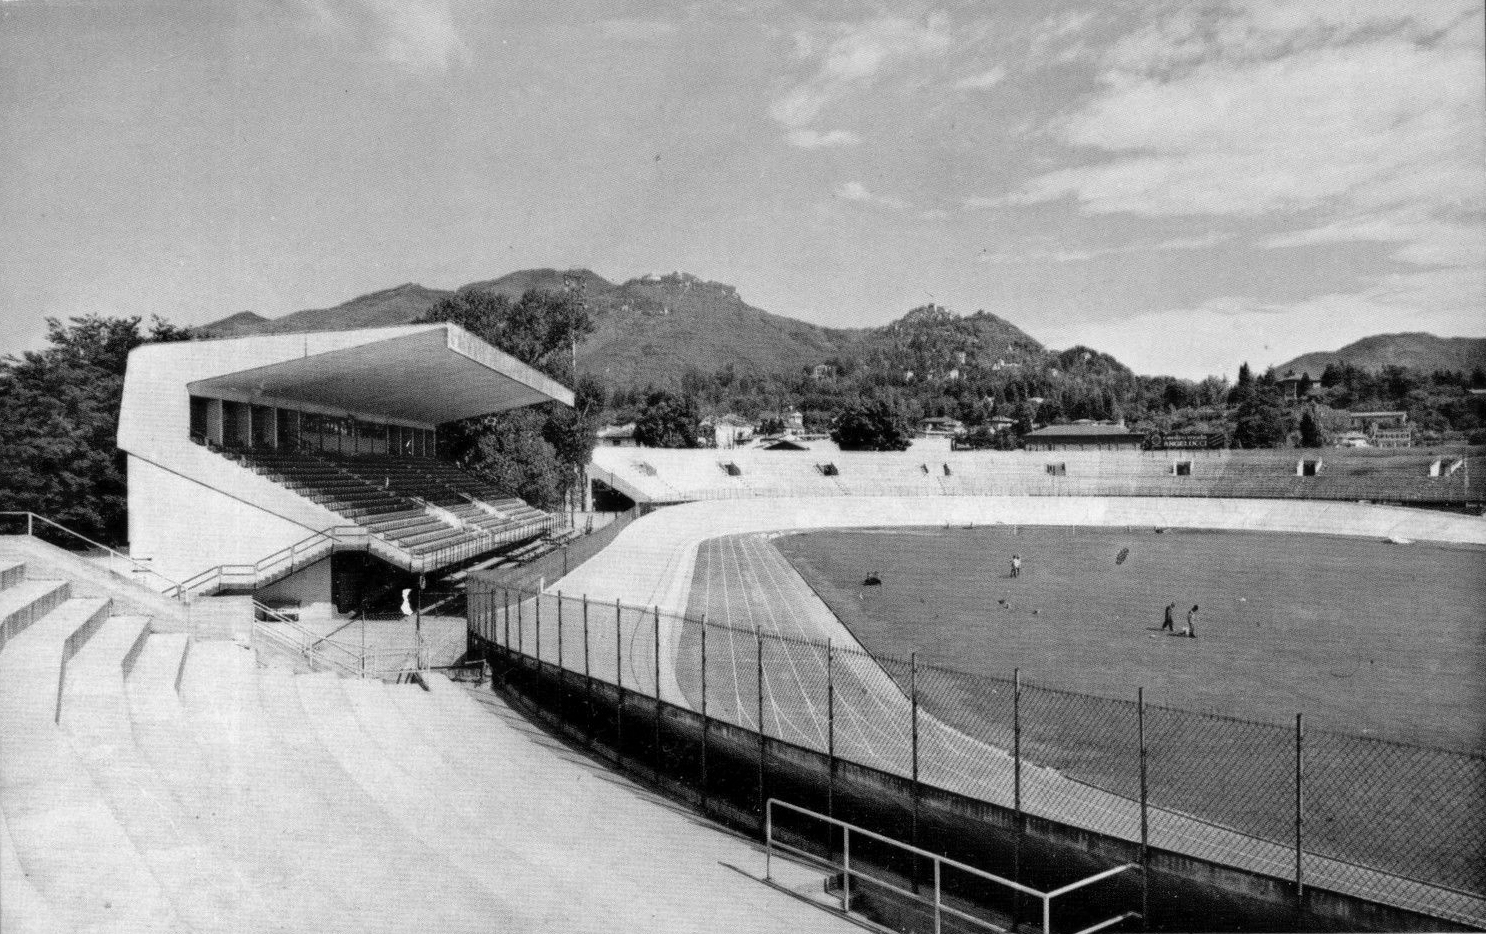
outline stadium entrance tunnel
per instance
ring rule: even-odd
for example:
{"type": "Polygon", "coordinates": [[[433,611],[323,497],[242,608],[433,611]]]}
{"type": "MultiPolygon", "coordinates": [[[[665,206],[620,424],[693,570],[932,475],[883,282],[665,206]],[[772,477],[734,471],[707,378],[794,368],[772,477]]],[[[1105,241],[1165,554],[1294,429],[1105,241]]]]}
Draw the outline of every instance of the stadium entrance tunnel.
{"type": "MultiPolygon", "coordinates": [[[[1137,866],[1054,901],[1052,931],[1075,932],[1127,911],[1141,915],[1108,930],[1192,931],[1467,930],[1434,919],[1310,889],[1298,897],[1291,884],[1080,829],[967,797],[742,728],[510,649],[470,630],[468,659],[489,663],[494,688],[553,733],[711,819],[762,840],[766,801],[775,798],[1047,892],[1125,864],[1137,866]]],[[[945,872],[941,881],[944,900],[1004,930],[1041,930],[1041,900],[990,885],[965,873],[945,872]]],[[[933,931],[933,918],[922,902],[852,876],[852,910],[898,931],[933,931]]],[[[932,867],[926,859],[854,835],[851,846],[851,863],[908,891],[932,890],[932,867]]],[[[840,831],[806,820],[780,820],[777,808],[774,838],[838,864],[841,857],[840,831]]],[[[958,922],[943,924],[946,931],[986,929],[958,922]]],[[[828,892],[839,889],[840,873],[827,881],[828,892]]]]}

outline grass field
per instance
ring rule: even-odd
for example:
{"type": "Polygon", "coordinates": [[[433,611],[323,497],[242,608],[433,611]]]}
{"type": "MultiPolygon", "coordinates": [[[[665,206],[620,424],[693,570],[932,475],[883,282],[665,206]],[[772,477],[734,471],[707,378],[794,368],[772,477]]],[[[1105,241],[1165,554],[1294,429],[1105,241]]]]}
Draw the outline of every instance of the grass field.
{"type": "Polygon", "coordinates": [[[1471,751],[1482,749],[1486,712],[1486,550],[1328,536],[1227,532],[987,527],[885,531],[823,531],[781,538],[775,543],[870,652],[900,658],[917,651],[921,661],[1004,678],[1016,667],[1036,683],[1113,697],[1133,698],[1137,684],[1145,687],[1148,701],[1285,725],[1300,711],[1314,727],[1471,751]],[[1196,639],[1171,638],[1156,631],[1168,602],[1175,602],[1178,629],[1190,605],[1200,605],[1196,639]],[[1024,558],[1022,577],[1009,578],[1011,554],[1024,558]],[[881,575],[882,587],[861,586],[867,574],[881,575]]]}

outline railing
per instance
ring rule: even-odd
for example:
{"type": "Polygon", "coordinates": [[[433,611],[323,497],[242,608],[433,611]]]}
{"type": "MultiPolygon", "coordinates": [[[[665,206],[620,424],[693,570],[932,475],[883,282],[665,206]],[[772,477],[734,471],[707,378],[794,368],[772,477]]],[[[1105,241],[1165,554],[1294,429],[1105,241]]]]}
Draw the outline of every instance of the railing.
{"type": "Polygon", "coordinates": [[[26,536],[36,537],[36,522],[43,523],[46,527],[57,530],[72,538],[82,542],[92,548],[100,550],[129,563],[134,573],[150,575],[165,585],[166,592],[173,588],[178,589],[181,585],[150,567],[140,560],[89,538],[52,520],[29,511],[0,511],[0,517],[26,517],[26,536]]]}
{"type": "MultiPolygon", "coordinates": [[[[1324,891],[1476,928],[1486,923],[1486,869],[1476,857],[1486,839],[1486,759],[1479,752],[1432,748],[1303,726],[1301,719],[1275,724],[1148,704],[1138,687],[1125,701],[1025,683],[1014,670],[1009,678],[971,673],[841,646],[660,613],[658,609],[504,588],[469,594],[468,627],[476,642],[541,683],[560,687],[556,706],[593,705],[589,692],[615,690],[631,698],[619,750],[657,731],[648,748],[660,748],[661,715],[636,728],[647,698],[672,717],[691,709],[715,729],[734,728],[762,737],[748,766],[759,764],[755,813],[763,815],[765,747],[796,746],[792,755],[815,754],[908,780],[915,795],[947,793],[1005,809],[1021,827],[1029,817],[1096,834],[1147,861],[1158,851],[1232,868],[1309,904],[1312,891],[1324,891]]],[[[654,756],[654,769],[672,769],[684,756],[654,756]]],[[[702,795],[721,780],[702,767],[702,795]]]]}
{"type": "MultiPolygon", "coordinates": [[[[779,849],[841,871],[841,911],[850,913],[853,877],[869,881],[918,903],[932,907],[935,934],[940,934],[946,913],[984,929],[1002,932],[1006,929],[976,915],[946,904],[943,897],[942,870],[947,867],[1041,901],[1042,934],[1052,934],[1052,900],[1138,867],[1133,864],[1123,864],[1050,891],[1045,892],[926,850],[776,798],[767,800],[765,818],[766,880],[772,881],[773,850],[779,849]],[[859,863],[854,869],[851,859],[851,843],[853,834],[913,855],[916,859],[932,861],[933,870],[933,896],[928,898],[883,877],[869,874],[859,863]],[[842,832],[842,863],[775,839],[775,808],[782,808],[838,829],[842,832]]],[[[1127,911],[1081,929],[1077,934],[1089,934],[1141,916],[1139,912],[1127,911]]]]}
{"type": "Polygon", "coordinates": [[[320,635],[255,600],[254,609],[270,618],[267,622],[255,621],[252,632],[255,651],[267,644],[301,660],[314,670],[330,671],[344,676],[362,678],[389,678],[420,669],[417,650],[402,650],[370,653],[320,635]],[[414,664],[407,664],[410,658],[414,664]]]}
{"type": "Polygon", "coordinates": [[[370,550],[371,533],[357,526],[341,526],[318,531],[251,564],[224,564],[209,568],[166,590],[166,596],[180,598],[196,592],[213,592],[229,586],[248,588],[260,586],[276,576],[284,576],[320,559],[327,553],[337,550],[370,550]]]}

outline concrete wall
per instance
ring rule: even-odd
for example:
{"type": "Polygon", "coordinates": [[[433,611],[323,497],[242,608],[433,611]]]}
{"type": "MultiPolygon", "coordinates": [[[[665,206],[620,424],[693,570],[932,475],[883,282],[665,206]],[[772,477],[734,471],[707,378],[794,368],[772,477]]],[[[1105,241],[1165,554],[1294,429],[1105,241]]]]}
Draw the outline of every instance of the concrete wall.
{"type": "Polygon", "coordinates": [[[325,529],[348,524],[344,518],[221,456],[186,441],[186,449],[170,459],[173,470],[131,454],[127,459],[130,550],[133,557],[149,559],[154,570],[178,583],[209,568],[224,564],[250,564],[325,529]]]}
{"type": "Polygon", "coordinates": [[[265,602],[292,601],[299,603],[301,617],[314,616],[328,616],[333,613],[332,598],[332,560],[328,557],[296,572],[291,575],[256,592],[257,599],[265,602]]]}

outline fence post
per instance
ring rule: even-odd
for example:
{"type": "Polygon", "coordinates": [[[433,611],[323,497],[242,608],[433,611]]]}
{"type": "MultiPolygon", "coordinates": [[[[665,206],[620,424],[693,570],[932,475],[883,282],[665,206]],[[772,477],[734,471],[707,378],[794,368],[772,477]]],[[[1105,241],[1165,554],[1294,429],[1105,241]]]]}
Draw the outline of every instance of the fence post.
{"type": "MultiPolygon", "coordinates": [[[[520,598],[520,592],[518,591],[516,607],[517,609],[517,621],[518,625],[517,632],[518,640],[517,653],[519,657],[524,657],[525,653],[524,642],[524,613],[523,604],[520,598]]],[[[523,664],[520,658],[518,658],[518,663],[523,664]]]]}
{"type": "Polygon", "coordinates": [[[659,784],[662,755],[661,748],[661,719],[662,713],[660,665],[660,614],[658,604],[653,607],[654,627],[653,639],[654,685],[653,760],[654,779],[659,784]]]}
{"type": "Polygon", "coordinates": [[[708,763],[709,723],[707,703],[707,618],[705,612],[701,618],[701,642],[700,655],[701,659],[700,686],[701,737],[700,778],[701,808],[705,815],[708,808],[708,763]]]}
{"type": "Polygon", "coordinates": [[[562,718],[564,709],[566,676],[564,666],[563,607],[563,600],[562,591],[557,591],[557,709],[560,720],[562,718]]]}
{"type": "Polygon", "coordinates": [[[540,582],[534,598],[535,661],[535,675],[534,694],[540,707],[542,692],[542,673],[543,665],[541,645],[542,625],[541,610],[542,586],[540,582]]]}
{"type": "Polygon", "coordinates": [[[827,680],[827,704],[828,804],[827,815],[834,818],[834,788],[836,776],[835,737],[835,695],[833,675],[834,650],[832,640],[828,638],[826,666],[827,680]]]}
{"type": "Polygon", "coordinates": [[[1295,773],[1294,806],[1295,877],[1297,901],[1296,908],[1298,912],[1302,910],[1304,897],[1303,864],[1303,732],[1303,715],[1297,712],[1295,720],[1295,773]]]}
{"type": "MultiPolygon", "coordinates": [[[[917,653],[910,653],[911,777],[912,787],[911,837],[910,842],[916,849],[919,845],[919,830],[920,808],[918,705],[917,682],[917,653]]],[[[913,869],[911,881],[911,889],[917,894],[920,884],[920,857],[916,852],[913,857],[913,869]]]]}
{"type": "Polygon", "coordinates": [[[1145,709],[1142,686],[1137,691],[1137,715],[1139,755],[1140,807],[1142,893],[1142,929],[1149,929],[1149,842],[1148,809],[1147,750],[1145,738],[1145,709]]]}
{"type": "Polygon", "coordinates": [[[594,738],[593,715],[592,682],[590,666],[590,649],[588,603],[588,597],[586,592],[583,597],[582,608],[583,640],[587,740],[587,744],[591,746],[594,738]]]}
{"type": "Polygon", "coordinates": [[[620,600],[616,598],[615,603],[616,661],[616,682],[618,702],[617,709],[616,738],[616,756],[621,768],[623,765],[623,719],[625,703],[622,675],[622,610],[620,600]]]}
{"type": "Polygon", "coordinates": [[[757,688],[756,709],[758,736],[758,753],[757,770],[758,800],[761,828],[767,799],[765,795],[765,765],[766,743],[763,714],[764,704],[763,655],[763,639],[760,631],[755,627],[756,647],[756,684],[757,688]]]}
{"type": "MultiPolygon", "coordinates": [[[[1020,707],[1021,689],[1020,668],[1014,668],[1013,713],[1014,818],[1016,827],[1014,851],[1014,882],[1022,882],[1021,866],[1024,830],[1024,822],[1022,809],[1021,766],[1021,741],[1020,707]]],[[[1019,922],[1022,912],[1023,894],[1018,891],[1013,901],[1013,927],[1019,922]]]]}

